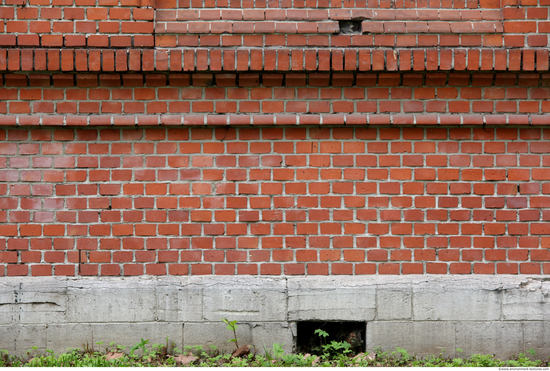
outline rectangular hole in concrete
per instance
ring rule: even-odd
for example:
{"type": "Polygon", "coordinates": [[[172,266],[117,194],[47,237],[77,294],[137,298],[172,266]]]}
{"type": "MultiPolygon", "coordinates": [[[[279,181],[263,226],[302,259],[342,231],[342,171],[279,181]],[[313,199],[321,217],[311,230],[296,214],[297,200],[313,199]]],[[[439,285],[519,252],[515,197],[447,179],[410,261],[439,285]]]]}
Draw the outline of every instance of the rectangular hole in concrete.
{"type": "Polygon", "coordinates": [[[347,341],[351,346],[352,352],[356,354],[365,351],[366,345],[366,322],[338,321],[305,321],[297,323],[297,350],[302,353],[319,354],[319,350],[321,343],[320,335],[314,333],[319,328],[330,335],[324,339],[324,343],[327,344],[334,340],[337,341],[347,341]]]}

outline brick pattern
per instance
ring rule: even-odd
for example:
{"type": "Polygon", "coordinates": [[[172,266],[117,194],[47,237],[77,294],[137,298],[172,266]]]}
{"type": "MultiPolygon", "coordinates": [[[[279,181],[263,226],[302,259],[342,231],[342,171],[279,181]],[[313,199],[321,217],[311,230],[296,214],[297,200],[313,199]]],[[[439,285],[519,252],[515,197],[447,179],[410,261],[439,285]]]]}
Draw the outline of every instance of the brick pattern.
{"type": "Polygon", "coordinates": [[[550,27],[548,20],[548,7],[550,3],[546,0],[530,0],[518,2],[512,0],[490,1],[403,1],[369,0],[341,1],[317,0],[229,1],[157,0],[155,4],[156,10],[155,26],[156,46],[163,47],[305,47],[348,47],[359,48],[390,47],[409,48],[420,47],[515,48],[520,47],[543,48],[547,46],[550,27]],[[361,22],[361,27],[351,28],[348,21],[361,22]]]}
{"type": "Polygon", "coordinates": [[[34,75],[4,74],[5,86],[0,88],[0,125],[80,126],[85,125],[212,125],[363,125],[367,124],[422,125],[550,125],[550,75],[534,73],[415,73],[352,73],[226,74],[73,74],[34,75]]]}
{"type": "MultiPolygon", "coordinates": [[[[268,9],[264,10],[214,9],[192,9],[184,8],[179,10],[156,10],[155,30],[157,46],[172,47],[181,46],[198,47],[238,46],[253,47],[374,47],[428,47],[432,46],[465,47],[481,46],[486,47],[521,46],[518,41],[507,37],[505,42],[502,32],[525,33],[536,33],[536,20],[534,30],[526,25],[514,27],[503,21],[500,9],[451,10],[429,9],[383,9],[378,10],[368,9],[268,9]],[[351,21],[357,19],[367,19],[361,23],[362,28],[355,32],[345,23],[340,26],[340,21],[351,21]]],[[[547,35],[523,35],[530,41],[524,46],[547,46],[547,35]]],[[[547,19],[547,8],[536,8],[541,10],[539,16],[547,19]]]]}
{"type": "Polygon", "coordinates": [[[550,28],[548,8],[550,4],[548,0],[501,1],[487,0],[432,0],[407,1],[369,0],[299,0],[295,1],[209,0],[101,0],[97,2],[88,0],[3,0],[0,9],[0,46],[15,47],[72,48],[85,47],[100,48],[199,47],[203,48],[222,47],[232,49],[236,47],[261,48],[289,47],[294,48],[376,48],[380,47],[399,48],[461,47],[468,48],[534,48],[543,50],[547,47],[550,28]],[[350,21],[358,22],[352,28],[350,21]]]}
{"type": "Polygon", "coordinates": [[[3,0],[0,9],[0,175],[0,276],[78,276],[242,274],[261,275],[462,274],[550,274],[550,83],[548,41],[550,0],[19,0],[3,0]]]}
{"type": "Polygon", "coordinates": [[[0,46],[7,47],[31,47],[58,48],[62,47],[71,48],[79,47],[106,48],[154,47],[154,10],[151,2],[144,0],[71,0],[3,0],[0,6],[0,46]]]}
{"type": "Polygon", "coordinates": [[[8,128],[0,130],[0,275],[76,275],[319,274],[493,274],[550,274],[550,169],[549,128],[394,128],[390,127],[332,128],[176,128],[81,129],[69,128],[8,128]]]}
{"type": "Polygon", "coordinates": [[[221,49],[130,49],[126,50],[98,49],[15,49],[0,49],[0,71],[13,72],[17,71],[108,72],[147,72],[151,71],[180,72],[206,71],[211,72],[260,72],[264,71],[277,72],[293,71],[297,72],[328,71],[503,71],[549,71],[549,51],[545,49],[513,49],[509,50],[487,49],[413,49],[377,50],[355,49],[244,49],[233,50],[221,49]]]}

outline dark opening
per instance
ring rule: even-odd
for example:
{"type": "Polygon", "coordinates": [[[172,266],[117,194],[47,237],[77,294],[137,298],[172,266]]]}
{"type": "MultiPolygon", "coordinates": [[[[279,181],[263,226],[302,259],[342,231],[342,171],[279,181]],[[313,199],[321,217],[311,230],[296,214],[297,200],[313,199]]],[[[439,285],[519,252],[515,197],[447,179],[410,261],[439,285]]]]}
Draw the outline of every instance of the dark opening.
{"type": "Polygon", "coordinates": [[[297,342],[298,352],[314,354],[322,354],[322,344],[328,344],[332,341],[347,342],[352,346],[350,348],[355,355],[365,351],[366,339],[366,322],[350,322],[346,321],[338,322],[312,321],[305,321],[297,323],[297,342]],[[314,333],[318,328],[329,334],[326,338],[314,333]]]}
{"type": "Polygon", "coordinates": [[[339,24],[340,34],[361,34],[362,32],[362,21],[346,20],[342,20],[344,21],[339,21],[339,24]]]}

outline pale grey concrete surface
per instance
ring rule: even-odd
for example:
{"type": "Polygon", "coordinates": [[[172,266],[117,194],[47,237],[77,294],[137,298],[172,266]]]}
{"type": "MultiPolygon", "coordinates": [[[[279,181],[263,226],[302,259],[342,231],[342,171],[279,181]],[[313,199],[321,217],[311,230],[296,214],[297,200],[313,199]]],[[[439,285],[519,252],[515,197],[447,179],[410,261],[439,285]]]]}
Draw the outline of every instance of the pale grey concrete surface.
{"type": "Polygon", "coordinates": [[[317,320],[334,320],[367,321],[374,320],[376,312],[376,284],[362,284],[361,280],[356,280],[351,277],[329,277],[322,279],[315,277],[302,277],[301,281],[293,278],[288,278],[288,310],[289,320],[294,321],[317,320]]]}
{"type": "Polygon", "coordinates": [[[153,322],[144,322],[131,324],[125,323],[114,323],[92,324],[92,335],[94,343],[101,342],[105,346],[114,341],[118,344],[124,346],[131,346],[139,343],[142,338],[149,341],[149,347],[153,344],[166,344],[168,338],[169,344],[174,343],[174,346],[182,350],[183,342],[183,323],[153,322]]]}
{"type": "Polygon", "coordinates": [[[199,287],[189,287],[181,286],[176,283],[172,285],[163,285],[158,287],[156,291],[157,312],[156,315],[158,321],[174,321],[178,322],[195,321],[201,321],[203,318],[203,306],[202,289],[199,287]]]}
{"type": "Polygon", "coordinates": [[[385,288],[377,290],[377,320],[395,320],[412,319],[412,289],[408,288],[396,289],[383,287],[385,288]]]}
{"type": "Polygon", "coordinates": [[[375,321],[367,324],[367,350],[372,351],[379,347],[383,351],[393,351],[397,347],[403,348],[409,352],[417,355],[438,354],[444,350],[449,354],[453,355],[455,350],[455,339],[456,327],[455,322],[445,321],[375,321]]]}
{"type": "Polygon", "coordinates": [[[0,349],[4,349],[12,352],[16,352],[16,341],[18,337],[18,325],[0,325],[0,349]]]}
{"type": "Polygon", "coordinates": [[[47,341],[46,348],[61,352],[65,352],[69,349],[74,348],[80,348],[82,349],[96,347],[93,349],[97,349],[98,345],[95,345],[93,333],[91,324],[50,324],[47,328],[46,339],[47,341]]]}
{"type": "Polygon", "coordinates": [[[203,290],[203,319],[211,321],[219,321],[221,317],[245,322],[250,321],[256,322],[259,321],[285,321],[287,309],[286,298],[286,282],[283,280],[267,280],[251,282],[248,284],[243,280],[244,285],[240,287],[233,287],[229,286],[222,281],[211,285],[206,286],[203,290]]]}
{"type": "MultiPolygon", "coordinates": [[[[227,341],[234,338],[233,333],[226,329],[226,325],[222,322],[202,322],[200,323],[186,323],[184,326],[184,335],[185,345],[203,345],[206,350],[212,345],[216,346],[220,351],[227,352],[235,349],[235,345],[227,341]]],[[[243,323],[237,324],[238,328],[237,339],[238,337],[241,346],[245,344],[252,344],[252,333],[250,324],[243,323]]]]}
{"type": "Polygon", "coordinates": [[[33,346],[60,351],[102,341],[131,346],[146,337],[151,343],[164,343],[167,336],[179,348],[189,345],[214,345],[228,351],[234,346],[226,341],[233,337],[220,319],[238,320],[238,336],[242,344],[253,344],[259,352],[275,343],[283,344],[287,351],[294,350],[297,334],[296,323],[300,321],[360,321],[366,323],[366,345],[369,350],[379,347],[392,351],[398,346],[418,355],[444,352],[454,357],[456,347],[464,350],[463,356],[473,353],[494,353],[504,358],[534,348],[542,357],[550,356],[550,328],[545,323],[550,317],[550,284],[544,276],[397,276],[281,277],[155,277],[111,278],[1,277],[0,282],[0,348],[21,354],[33,346]]]}
{"type": "Polygon", "coordinates": [[[154,321],[157,309],[156,286],[152,280],[135,280],[127,279],[111,280],[96,279],[90,280],[68,281],[66,294],[68,301],[66,308],[67,319],[69,323],[79,322],[83,323],[124,322],[141,322],[154,321]]]}
{"type": "Polygon", "coordinates": [[[541,357],[541,359],[548,359],[550,356],[550,325],[546,322],[537,321],[539,322],[524,322],[523,324],[524,346],[526,350],[532,349],[536,351],[537,356],[541,357]]]}
{"type": "Polygon", "coordinates": [[[475,320],[494,321],[499,320],[501,316],[502,296],[501,292],[497,290],[453,288],[443,287],[429,288],[422,286],[413,288],[413,320],[449,321],[456,320],[475,320]]]}
{"type": "Polygon", "coordinates": [[[456,348],[462,349],[466,355],[475,354],[495,354],[499,357],[506,357],[512,354],[518,354],[518,350],[526,351],[523,345],[523,325],[518,322],[505,322],[501,321],[485,322],[471,322],[465,321],[456,324],[456,348]]]}
{"type": "Polygon", "coordinates": [[[287,353],[292,352],[294,347],[294,340],[297,334],[296,323],[283,322],[281,323],[273,322],[271,323],[254,323],[252,326],[252,333],[253,343],[258,351],[262,354],[264,353],[264,347],[269,350],[273,348],[273,343],[279,343],[287,353]]]}

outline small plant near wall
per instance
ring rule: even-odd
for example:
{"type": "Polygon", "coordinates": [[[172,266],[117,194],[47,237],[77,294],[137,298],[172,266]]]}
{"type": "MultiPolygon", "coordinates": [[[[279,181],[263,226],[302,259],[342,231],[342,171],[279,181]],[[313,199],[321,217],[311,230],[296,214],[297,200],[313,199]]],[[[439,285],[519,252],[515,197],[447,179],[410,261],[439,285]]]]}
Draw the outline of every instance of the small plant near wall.
{"type": "Polygon", "coordinates": [[[227,341],[230,342],[234,342],[237,349],[239,348],[237,335],[236,334],[237,326],[237,322],[236,320],[230,321],[227,319],[222,319],[223,322],[227,325],[227,329],[233,332],[234,338],[231,339],[227,341]]]}
{"type": "Polygon", "coordinates": [[[233,332],[233,336],[235,336],[231,339],[227,341],[230,342],[234,342],[236,347],[236,349],[231,355],[232,358],[241,358],[250,354],[251,350],[251,346],[250,345],[246,345],[239,347],[238,342],[237,333],[236,335],[237,326],[237,322],[236,320],[230,321],[227,319],[222,319],[223,322],[227,325],[227,329],[233,332]]]}

